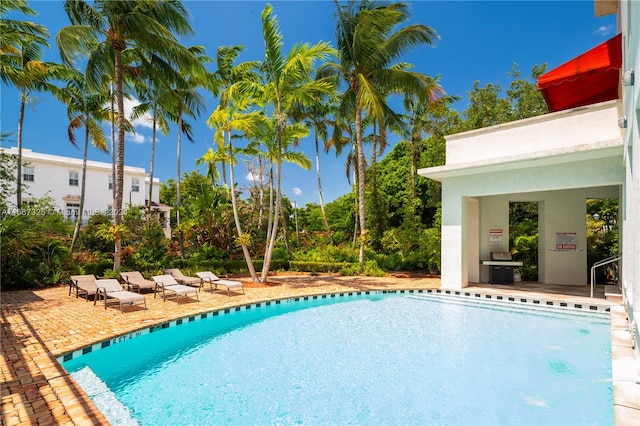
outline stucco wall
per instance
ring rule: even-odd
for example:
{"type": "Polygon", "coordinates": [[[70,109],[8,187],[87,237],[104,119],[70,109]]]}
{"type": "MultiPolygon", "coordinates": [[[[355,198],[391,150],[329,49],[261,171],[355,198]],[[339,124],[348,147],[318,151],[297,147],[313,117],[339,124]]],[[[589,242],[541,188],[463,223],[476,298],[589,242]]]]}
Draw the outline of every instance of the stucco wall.
{"type": "MultiPolygon", "coordinates": [[[[620,11],[619,22],[623,35],[623,70],[633,69],[635,73],[635,85],[621,86],[624,109],[624,113],[627,118],[627,127],[624,131],[624,148],[625,182],[623,189],[623,208],[622,225],[625,229],[621,244],[623,257],[622,262],[622,280],[623,287],[626,291],[626,299],[631,308],[630,317],[635,328],[636,335],[640,335],[640,330],[638,316],[640,312],[640,141],[640,27],[640,2],[634,1],[620,2],[620,11]]],[[[636,351],[640,350],[636,344],[636,351]]]]}
{"type": "MultiPolygon", "coordinates": [[[[23,200],[27,201],[31,198],[40,198],[47,195],[53,198],[56,208],[66,215],[66,202],[77,203],[81,194],[82,176],[82,160],[79,159],[35,153],[28,149],[23,149],[23,163],[34,169],[34,182],[24,182],[26,189],[23,193],[23,200]],[[69,185],[69,171],[78,172],[78,186],[69,185]]],[[[86,217],[99,212],[106,213],[112,204],[112,191],[109,187],[109,178],[112,173],[111,164],[88,160],[84,209],[86,217]]],[[[147,186],[145,182],[146,174],[144,168],[130,167],[125,167],[123,201],[123,208],[130,204],[135,205],[141,205],[145,203],[147,186]],[[138,179],[139,185],[138,191],[132,191],[132,184],[134,179],[138,179]]],[[[153,201],[158,201],[159,182],[154,180],[154,196],[153,201]]],[[[17,154],[17,149],[13,148],[5,151],[11,154],[17,154]]]]}
{"type": "Polygon", "coordinates": [[[477,162],[487,160],[526,155],[553,150],[573,150],[596,142],[620,140],[621,132],[616,123],[620,114],[620,102],[615,100],[591,106],[553,113],[490,127],[447,136],[446,164],[450,165],[477,162]]]}

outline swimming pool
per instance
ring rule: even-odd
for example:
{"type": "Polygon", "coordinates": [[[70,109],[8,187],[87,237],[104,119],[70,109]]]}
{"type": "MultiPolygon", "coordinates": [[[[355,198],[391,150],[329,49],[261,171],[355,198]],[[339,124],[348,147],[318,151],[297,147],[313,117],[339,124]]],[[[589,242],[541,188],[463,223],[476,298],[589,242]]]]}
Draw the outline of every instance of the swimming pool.
{"type": "Polygon", "coordinates": [[[269,424],[273,423],[362,424],[612,424],[613,416],[609,318],[600,314],[586,315],[546,310],[519,309],[497,305],[458,303],[437,296],[372,294],[355,297],[321,297],[264,304],[248,310],[229,310],[214,316],[184,318],[182,326],[164,328],[75,358],[63,363],[113,424],[269,424]]]}

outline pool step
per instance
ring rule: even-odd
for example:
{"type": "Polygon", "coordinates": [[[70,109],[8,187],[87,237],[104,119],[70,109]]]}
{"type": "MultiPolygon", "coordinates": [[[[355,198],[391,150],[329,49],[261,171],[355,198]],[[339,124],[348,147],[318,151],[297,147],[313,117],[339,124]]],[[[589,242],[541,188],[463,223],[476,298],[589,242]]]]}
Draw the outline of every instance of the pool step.
{"type": "Polygon", "coordinates": [[[129,426],[139,426],[139,423],[132,417],[131,412],[116,396],[98,376],[87,366],[75,372],[71,373],[71,375],[87,394],[91,399],[99,410],[103,413],[109,422],[114,425],[129,426]]]}
{"type": "Polygon", "coordinates": [[[605,299],[614,302],[622,302],[622,295],[620,289],[617,285],[605,285],[605,299]]]}

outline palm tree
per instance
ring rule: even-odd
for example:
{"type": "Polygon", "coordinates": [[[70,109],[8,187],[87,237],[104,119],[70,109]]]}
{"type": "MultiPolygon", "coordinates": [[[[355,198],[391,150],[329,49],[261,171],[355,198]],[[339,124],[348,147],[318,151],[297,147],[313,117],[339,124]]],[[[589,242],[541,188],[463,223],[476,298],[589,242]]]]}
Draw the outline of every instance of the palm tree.
{"type": "Polygon", "coordinates": [[[228,90],[222,94],[221,102],[216,109],[207,120],[207,125],[212,128],[216,128],[213,140],[220,146],[226,146],[228,150],[228,156],[230,187],[234,219],[238,236],[237,241],[241,247],[250,273],[253,281],[258,281],[248,248],[250,240],[250,235],[243,232],[239,217],[237,196],[236,195],[234,170],[235,158],[232,133],[234,130],[239,131],[250,137],[256,132],[260,122],[263,118],[259,111],[246,111],[250,106],[249,100],[245,97],[233,98],[228,90]]]}
{"type": "Polygon", "coordinates": [[[210,146],[203,156],[196,159],[196,165],[199,166],[205,163],[207,174],[206,172],[207,177],[211,180],[211,186],[215,188],[215,184],[220,178],[220,174],[217,168],[217,163],[226,163],[226,155],[221,148],[218,144],[218,148],[215,152],[210,146]]]}
{"type": "Polygon", "coordinates": [[[359,261],[364,262],[364,248],[366,241],[365,200],[365,176],[362,120],[365,113],[379,123],[399,120],[399,116],[390,109],[386,102],[385,94],[413,92],[423,103],[435,99],[441,90],[436,81],[432,78],[420,73],[409,71],[406,64],[391,64],[410,48],[430,44],[437,35],[432,28],[420,24],[408,25],[396,30],[397,26],[409,20],[408,6],[404,3],[385,3],[374,1],[358,1],[350,0],[345,4],[340,4],[336,1],[336,33],[339,55],[339,64],[329,63],[322,66],[317,73],[321,76],[339,75],[346,84],[346,89],[341,98],[337,120],[355,120],[358,170],[358,189],[360,229],[360,244],[359,261]]]}
{"type": "MultiPolygon", "coordinates": [[[[215,80],[214,85],[216,94],[222,93],[228,90],[231,85],[244,79],[257,80],[258,77],[256,71],[259,65],[259,61],[247,61],[234,66],[234,62],[242,51],[246,48],[240,44],[236,46],[220,46],[217,51],[216,59],[217,69],[214,73],[215,80]]],[[[225,165],[225,161],[221,160],[221,167],[223,182],[226,186],[227,183],[225,165]]],[[[218,146],[218,151],[224,151],[223,146],[218,146]]]]}
{"type": "Polygon", "coordinates": [[[152,52],[148,52],[148,56],[139,57],[140,64],[132,70],[133,77],[132,82],[140,103],[133,108],[131,118],[136,119],[151,114],[152,132],[150,168],[150,182],[147,203],[147,215],[151,215],[151,207],[153,196],[153,185],[155,165],[155,153],[158,128],[166,137],[171,129],[169,122],[174,120],[169,111],[175,100],[171,87],[176,85],[178,81],[182,79],[180,72],[163,58],[159,57],[152,52]]]}
{"type": "Polygon", "coordinates": [[[75,134],[75,130],[81,127],[85,128],[83,158],[81,191],[79,211],[74,230],[70,250],[73,251],[79,232],[82,221],[85,197],[87,158],[89,141],[98,149],[105,152],[108,150],[105,135],[101,123],[111,119],[111,111],[104,106],[109,102],[110,93],[104,90],[100,92],[91,92],[87,90],[85,78],[82,74],[76,72],[68,81],[64,88],[55,91],[56,97],[67,105],[67,115],[70,120],[68,128],[68,136],[71,143],[77,147],[75,134]]]}
{"type": "MultiPolygon", "coordinates": [[[[270,240],[272,231],[277,228],[272,227],[275,211],[275,205],[274,196],[276,189],[274,182],[275,177],[274,166],[277,170],[277,163],[279,157],[282,162],[294,164],[306,170],[311,169],[311,162],[307,156],[302,152],[290,150],[290,146],[299,140],[309,135],[309,130],[306,123],[301,121],[292,123],[286,126],[281,135],[281,150],[278,149],[278,145],[276,139],[277,121],[272,118],[265,118],[260,124],[257,130],[250,139],[251,141],[246,149],[248,153],[255,155],[262,165],[262,159],[266,159],[268,171],[269,202],[267,234],[266,239],[270,240]],[[261,151],[264,145],[266,151],[261,151]]],[[[280,197],[279,208],[283,222],[285,221],[284,209],[282,202],[282,197],[280,197]]],[[[288,249],[287,228],[285,222],[283,225],[284,239],[288,249]]],[[[262,175],[259,180],[262,181],[262,175]]]]}
{"type": "Polygon", "coordinates": [[[17,156],[16,205],[19,210],[22,206],[22,163],[23,129],[25,106],[31,101],[33,92],[42,91],[50,91],[54,87],[48,81],[57,75],[59,68],[56,64],[43,62],[44,48],[49,46],[47,42],[49,35],[45,27],[31,22],[8,19],[4,17],[11,12],[18,12],[28,15],[38,15],[35,11],[28,7],[27,2],[22,0],[8,0],[0,3],[0,67],[0,78],[5,85],[16,87],[20,93],[20,108],[17,135],[18,154],[17,156]]]}
{"type": "MultiPolygon", "coordinates": [[[[325,146],[329,137],[329,126],[335,125],[335,121],[329,117],[334,114],[336,110],[334,100],[328,97],[322,97],[319,103],[312,104],[306,107],[297,106],[294,115],[295,120],[304,121],[307,126],[312,126],[314,130],[315,156],[316,173],[320,206],[324,225],[328,235],[331,239],[331,233],[325,209],[322,188],[320,166],[320,138],[325,146]]],[[[299,140],[295,140],[296,147],[299,140]]]]}
{"type": "MultiPolygon", "coordinates": [[[[30,39],[40,45],[46,46],[49,35],[47,30],[44,26],[27,21],[16,20],[5,18],[8,14],[16,12],[29,16],[37,16],[37,12],[30,8],[26,0],[3,0],[0,4],[0,44],[0,55],[6,55],[21,56],[22,44],[25,39],[30,39]]],[[[5,70],[3,68],[3,75],[5,70]]]]}
{"type": "MultiPolygon", "coordinates": [[[[202,88],[213,90],[213,76],[204,68],[204,64],[212,60],[205,55],[205,49],[201,46],[193,46],[188,49],[196,62],[181,70],[181,78],[177,78],[173,83],[168,95],[170,99],[167,106],[174,121],[177,125],[177,152],[176,156],[177,166],[176,202],[177,224],[180,230],[181,182],[181,155],[182,135],[184,134],[190,142],[194,142],[190,124],[184,121],[184,117],[198,118],[205,106],[204,96],[197,89],[202,88]]],[[[180,231],[180,255],[184,258],[183,235],[180,231]]]]}
{"type": "MultiPolygon", "coordinates": [[[[126,64],[123,60],[123,52],[128,49],[152,52],[165,59],[181,63],[190,61],[192,55],[181,46],[174,33],[180,36],[192,35],[192,30],[187,17],[188,13],[181,2],[170,0],[137,0],[125,1],[95,0],[91,3],[83,0],[65,0],[64,8],[72,24],[60,30],[57,40],[62,60],[68,64],[73,64],[77,58],[88,58],[86,78],[88,87],[99,88],[102,75],[106,74],[113,77],[116,92],[117,108],[117,154],[115,183],[114,220],[116,226],[121,225],[124,179],[125,124],[124,107],[123,71],[126,64]]],[[[121,252],[121,239],[117,233],[114,243],[114,269],[120,268],[121,252]]]]}
{"type": "Polygon", "coordinates": [[[335,52],[329,44],[322,42],[312,45],[304,43],[295,44],[286,56],[283,51],[284,45],[276,17],[272,16],[273,9],[271,5],[267,5],[262,13],[263,36],[265,44],[265,58],[261,67],[263,74],[263,81],[257,82],[242,82],[238,83],[239,90],[254,98],[259,105],[270,106],[270,115],[275,119],[276,125],[275,139],[277,156],[276,165],[276,200],[273,224],[268,245],[266,246],[261,281],[266,281],[269,270],[278,227],[279,208],[281,199],[281,172],[283,145],[283,134],[293,114],[294,104],[308,105],[317,101],[321,95],[331,93],[332,85],[327,79],[312,80],[311,76],[315,62],[324,60],[335,52]]]}

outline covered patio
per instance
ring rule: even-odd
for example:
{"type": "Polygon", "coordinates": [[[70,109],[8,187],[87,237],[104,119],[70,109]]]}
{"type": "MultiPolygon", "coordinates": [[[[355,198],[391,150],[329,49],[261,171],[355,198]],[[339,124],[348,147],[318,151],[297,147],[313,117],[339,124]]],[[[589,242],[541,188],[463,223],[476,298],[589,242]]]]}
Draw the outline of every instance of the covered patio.
{"type": "Polygon", "coordinates": [[[589,274],[587,262],[586,200],[594,198],[619,199],[624,178],[622,133],[616,125],[621,106],[619,100],[614,100],[453,135],[447,137],[446,165],[419,170],[420,175],[442,182],[442,288],[461,289],[473,284],[489,283],[489,267],[481,264],[490,258],[492,252],[509,252],[509,202],[535,202],[538,206],[538,286],[581,286],[589,293],[589,274]]]}

